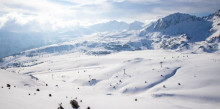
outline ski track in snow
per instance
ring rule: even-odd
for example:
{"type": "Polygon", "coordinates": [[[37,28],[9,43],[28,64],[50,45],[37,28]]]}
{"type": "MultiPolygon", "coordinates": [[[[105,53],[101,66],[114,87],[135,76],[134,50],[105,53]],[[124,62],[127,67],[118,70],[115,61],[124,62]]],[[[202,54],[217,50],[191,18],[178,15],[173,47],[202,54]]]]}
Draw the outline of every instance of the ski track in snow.
{"type": "MultiPolygon", "coordinates": [[[[163,109],[171,109],[180,107],[184,109],[195,109],[199,108],[204,109],[210,108],[217,109],[220,103],[219,86],[219,67],[220,63],[218,54],[183,54],[172,51],[147,51],[138,51],[122,52],[109,55],[101,56],[82,55],[77,58],[78,54],[71,53],[58,56],[53,56],[38,58],[36,60],[44,63],[44,65],[38,66],[20,67],[12,66],[3,71],[5,72],[0,74],[0,85],[5,87],[0,89],[0,98],[1,96],[0,105],[5,105],[4,106],[4,109],[9,109],[17,107],[21,109],[29,109],[31,106],[22,106],[23,102],[33,105],[33,109],[43,108],[52,109],[57,108],[58,104],[62,102],[65,109],[70,109],[69,100],[73,99],[77,97],[78,101],[83,100],[80,104],[81,108],[84,109],[90,106],[94,109],[135,109],[133,108],[142,109],[150,108],[163,109]],[[9,90],[4,86],[8,83],[19,86],[16,88],[12,88],[9,90]],[[23,76],[30,79],[17,78],[17,75],[23,76]],[[7,102],[13,103],[13,105],[6,105],[7,102]],[[37,87],[42,91],[36,92],[37,87]],[[54,96],[48,97],[49,92],[54,96]],[[38,100],[41,105],[35,102],[32,102],[38,100]],[[159,62],[164,62],[162,67],[159,62]],[[181,86],[177,84],[181,82],[181,86]],[[44,85],[48,83],[48,87],[44,85]],[[164,89],[163,85],[167,85],[164,89]],[[52,63],[47,60],[52,60],[52,63]],[[78,68],[75,66],[81,66],[78,68]],[[24,98],[21,101],[20,98],[24,98]],[[8,72],[9,76],[6,75],[8,72]]],[[[30,57],[26,58],[25,56],[18,58],[17,62],[23,63],[24,65],[31,62],[36,57],[30,57]]],[[[10,64],[10,62],[6,61],[5,65],[10,64]]]]}
{"type": "MultiPolygon", "coordinates": [[[[78,101],[81,109],[85,109],[89,106],[93,109],[219,109],[220,105],[220,68],[219,70],[220,62],[220,47],[219,43],[220,37],[220,9],[218,11],[206,17],[202,18],[194,16],[188,14],[176,13],[160,19],[136,30],[132,31],[121,31],[110,33],[98,33],[78,38],[68,42],[50,45],[25,51],[12,56],[0,59],[0,96],[0,105],[2,109],[54,109],[58,107],[58,103],[63,103],[64,109],[71,109],[69,101],[73,99],[78,101]],[[40,92],[35,90],[40,88],[40,92]],[[47,95],[52,94],[52,96],[47,95]]],[[[11,41],[21,39],[21,44],[11,43],[3,43],[0,52],[10,50],[6,54],[0,54],[0,56],[5,56],[21,50],[28,48],[29,44],[23,44],[27,38],[12,37],[8,37],[11,41]]],[[[31,39],[38,46],[43,45],[36,40],[41,41],[43,37],[36,37],[32,34],[35,38],[31,39]]],[[[111,30],[111,24],[119,24],[115,21],[103,24],[111,30]]],[[[54,42],[60,38],[55,36],[54,42]]],[[[118,29],[113,26],[114,30],[118,29]]]]}
{"type": "Polygon", "coordinates": [[[179,69],[182,67],[178,67],[175,69],[169,74],[163,76],[163,79],[162,79],[151,84],[146,87],[145,88],[145,89],[149,89],[165,81],[175,75],[178,70],[179,69]]]}
{"type": "Polygon", "coordinates": [[[178,70],[179,69],[182,67],[178,67],[176,68],[169,74],[163,76],[162,79],[159,80],[152,83],[145,87],[137,88],[134,89],[136,90],[129,90],[127,89],[122,92],[125,93],[137,93],[141,92],[146,91],[158,85],[167,80],[173,76],[175,75],[178,70]]]}

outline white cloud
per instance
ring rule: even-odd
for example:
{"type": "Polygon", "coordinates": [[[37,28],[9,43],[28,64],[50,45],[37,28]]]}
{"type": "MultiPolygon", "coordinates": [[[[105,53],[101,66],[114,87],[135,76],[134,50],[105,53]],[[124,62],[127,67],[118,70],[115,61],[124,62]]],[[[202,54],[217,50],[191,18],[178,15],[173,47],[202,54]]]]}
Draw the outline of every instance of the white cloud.
{"type": "Polygon", "coordinates": [[[107,0],[68,0],[66,1],[70,1],[77,4],[78,5],[96,5],[105,3],[107,0]]]}
{"type": "Polygon", "coordinates": [[[160,3],[162,1],[160,0],[128,0],[132,2],[143,3],[160,3]]]}
{"type": "Polygon", "coordinates": [[[131,20],[151,21],[161,17],[163,17],[169,14],[176,12],[192,13],[213,12],[219,8],[220,2],[217,0],[208,1],[206,0],[165,0],[167,1],[161,0],[0,0],[0,13],[4,13],[0,17],[0,29],[4,26],[6,22],[10,21],[10,19],[16,21],[15,23],[21,25],[28,25],[32,24],[34,28],[38,28],[46,30],[47,29],[55,30],[57,29],[72,28],[76,26],[93,24],[94,23],[115,19],[120,20],[133,21],[131,20]]]}
{"type": "Polygon", "coordinates": [[[29,31],[39,31],[43,32],[50,31],[74,28],[80,26],[79,22],[81,21],[75,20],[67,20],[67,21],[60,19],[54,19],[53,17],[49,16],[40,16],[28,15],[24,15],[19,13],[15,13],[15,12],[13,13],[9,13],[0,17],[0,28],[8,30],[11,29],[10,31],[18,31],[22,32],[29,31]]]}
{"type": "Polygon", "coordinates": [[[0,3],[3,8],[0,9],[0,11],[11,12],[24,13],[28,14],[45,15],[49,16],[48,15],[56,17],[62,16],[65,17],[74,17],[75,13],[75,11],[70,9],[72,7],[68,6],[64,6],[60,4],[55,4],[57,3],[50,2],[46,0],[13,0],[1,0],[0,3]]]}

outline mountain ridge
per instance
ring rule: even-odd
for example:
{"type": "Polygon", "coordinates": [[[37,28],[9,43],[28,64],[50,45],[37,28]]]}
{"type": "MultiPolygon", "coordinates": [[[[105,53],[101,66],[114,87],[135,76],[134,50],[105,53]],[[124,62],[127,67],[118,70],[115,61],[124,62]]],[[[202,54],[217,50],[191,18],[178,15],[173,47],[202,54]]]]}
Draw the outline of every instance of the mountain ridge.
{"type": "Polygon", "coordinates": [[[62,29],[55,32],[54,31],[50,31],[46,32],[46,30],[42,30],[28,32],[29,29],[34,30],[32,27],[31,29],[29,23],[27,26],[23,25],[22,26],[15,23],[15,20],[12,21],[17,25],[13,26],[13,22],[9,22],[10,25],[3,26],[0,30],[0,39],[3,43],[0,43],[0,58],[3,57],[12,55],[29,49],[36,48],[52,44],[64,42],[69,41],[77,37],[81,37],[85,35],[94,34],[92,33],[109,32],[113,32],[127,30],[136,30],[141,28],[143,23],[139,22],[140,23],[133,24],[136,22],[128,23],[124,22],[120,22],[115,20],[103,23],[95,24],[91,26],[87,27],[79,26],[75,28],[68,30],[64,30],[62,29]],[[120,25],[123,24],[122,26],[120,25]],[[15,28],[18,27],[20,28],[15,28]],[[9,43],[12,42],[14,43],[9,43]]]}
{"type": "MultiPolygon", "coordinates": [[[[218,11],[213,14],[212,19],[209,14],[209,21],[204,17],[202,18],[190,15],[189,14],[177,13],[172,14],[158,20],[148,25],[139,30],[131,30],[119,32],[113,32],[97,33],[92,35],[88,35],[81,38],[77,38],[72,41],[58,44],[51,45],[39,48],[40,49],[35,49],[36,51],[29,52],[28,56],[36,55],[36,53],[44,52],[48,53],[52,53],[65,51],[74,52],[83,52],[83,53],[99,55],[102,54],[109,54],[114,52],[127,51],[143,50],[150,49],[160,49],[181,51],[196,52],[214,52],[219,51],[219,42],[220,36],[219,34],[220,32],[218,11]]],[[[143,23],[137,22],[133,22],[139,25],[143,23]]],[[[111,21],[116,23],[117,21],[111,21]]]]}

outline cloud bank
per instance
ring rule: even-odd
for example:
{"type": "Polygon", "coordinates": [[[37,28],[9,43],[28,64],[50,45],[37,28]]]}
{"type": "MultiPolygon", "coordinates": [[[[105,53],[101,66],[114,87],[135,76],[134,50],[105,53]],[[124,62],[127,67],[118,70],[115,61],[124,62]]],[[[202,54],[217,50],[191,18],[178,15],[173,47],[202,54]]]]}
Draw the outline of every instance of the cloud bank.
{"type": "Polygon", "coordinates": [[[30,0],[0,0],[0,28],[4,30],[9,29],[12,31],[16,31],[16,26],[21,28],[25,26],[27,27],[28,31],[51,31],[59,29],[65,29],[74,28],[78,26],[84,26],[107,21],[115,19],[115,20],[131,22],[132,21],[137,20],[145,22],[149,22],[154,20],[165,16],[169,14],[177,12],[188,13],[199,16],[208,15],[206,14],[212,13],[220,8],[220,1],[218,0],[206,1],[208,0],[30,0]]]}

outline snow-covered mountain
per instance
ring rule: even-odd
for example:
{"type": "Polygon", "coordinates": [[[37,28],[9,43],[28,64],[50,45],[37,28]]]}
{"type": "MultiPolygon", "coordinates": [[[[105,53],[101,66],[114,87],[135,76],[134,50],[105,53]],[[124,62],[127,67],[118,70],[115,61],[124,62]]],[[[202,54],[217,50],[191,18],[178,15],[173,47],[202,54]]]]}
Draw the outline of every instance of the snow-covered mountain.
{"type": "Polygon", "coordinates": [[[180,51],[203,52],[212,52],[219,51],[220,23],[219,10],[214,13],[208,16],[202,18],[187,14],[179,13],[175,13],[165,17],[157,20],[142,28],[143,23],[136,21],[129,24],[124,22],[120,22],[115,20],[104,23],[97,24],[87,27],[81,27],[66,31],[61,31],[58,33],[41,34],[41,33],[29,33],[25,34],[18,33],[14,33],[11,35],[4,31],[1,31],[1,40],[5,40],[1,45],[1,57],[29,49],[45,45],[71,40],[74,40],[66,45],[66,43],[61,44],[44,47],[43,46],[44,50],[39,51],[45,51],[45,48],[50,49],[52,48],[54,52],[62,50],[61,49],[65,50],[80,51],[86,52],[92,54],[97,54],[97,52],[110,54],[111,52],[126,51],[142,50],[149,49],[170,49],[180,51]],[[28,36],[32,34],[33,36],[23,43],[20,37],[28,36]],[[83,38],[73,39],[73,37],[81,36],[86,34],[83,38]],[[20,35],[17,40],[17,36],[20,35]],[[10,44],[7,42],[11,42],[10,44]],[[63,45],[60,47],[58,46],[63,45]]]}
{"type": "Polygon", "coordinates": [[[177,13],[176,13],[160,19],[153,23],[143,30],[140,34],[140,36],[147,36],[153,32],[160,32],[161,34],[161,36],[154,36],[156,37],[160,37],[164,35],[171,36],[175,36],[183,34],[186,34],[191,42],[193,42],[204,41],[209,35],[209,31],[211,28],[212,22],[208,21],[198,17],[187,14],[177,13]]]}
{"type": "Polygon", "coordinates": [[[188,49],[191,47],[188,45],[198,42],[205,41],[212,33],[210,32],[213,22],[194,16],[188,14],[176,13],[160,19],[155,22],[152,23],[140,32],[139,36],[141,37],[145,37],[152,41],[152,47],[158,49],[158,48],[169,49],[175,49],[180,50],[184,49],[188,49]]]}
{"type": "MultiPolygon", "coordinates": [[[[2,33],[1,40],[6,40],[5,43],[1,43],[1,57],[7,55],[36,47],[53,43],[61,42],[66,41],[75,37],[95,33],[95,34],[81,38],[71,42],[75,42],[66,46],[72,46],[68,47],[68,51],[72,47],[72,51],[81,51],[85,52],[94,53],[102,51],[104,53],[108,53],[127,50],[130,51],[136,50],[153,49],[169,49],[181,51],[187,50],[191,50],[192,52],[199,51],[212,52],[219,51],[219,18],[219,10],[216,12],[206,17],[201,18],[187,14],[175,13],[160,19],[142,28],[143,23],[136,21],[129,24],[124,22],[112,21],[98,24],[87,27],[81,27],[74,30],[63,31],[58,33],[52,33],[53,36],[45,36],[45,34],[39,35],[42,37],[37,37],[29,38],[25,38],[30,40],[24,42],[22,46],[22,40],[20,41],[13,37],[12,36],[16,36],[16,32],[12,35],[10,40],[7,34],[5,35],[4,31],[0,32],[2,33]],[[98,40],[94,41],[88,40],[88,37],[92,37],[98,40]],[[8,40],[12,42],[17,41],[16,43],[11,43],[9,47],[7,41],[8,40]],[[36,43],[37,40],[40,43],[36,43]],[[76,47],[80,45],[82,47],[76,47]],[[96,49],[100,47],[100,50],[96,49]]],[[[26,35],[21,34],[20,36],[29,36],[28,32],[26,35]]],[[[57,49],[53,47],[54,53],[57,49]]],[[[58,47],[58,52],[61,48],[63,47],[58,47]]],[[[63,50],[67,49],[64,46],[63,50]]],[[[39,32],[35,34],[40,34],[39,32]]]]}
{"type": "Polygon", "coordinates": [[[27,50],[52,44],[59,43],[72,40],[74,38],[78,37],[82,37],[83,35],[87,35],[95,33],[106,32],[113,32],[127,30],[134,30],[141,29],[143,24],[143,23],[136,21],[132,23],[120,22],[115,20],[103,23],[95,24],[87,27],[79,26],[76,27],[71,29],[62,29],[54,31],[40,30],[31,26],[31,24],[24,25],[20,25],[16,23],[16,21],[12,19],[12,21],[10,21],[6,22],[4,26],[0,28],[0,42],[1,40],[0,47],[0,58],[3,57],[18,53],[22,51],[27,50]]]}
{"type": "Polygon", "coordinates": [[[96,24],[88,27],[89,29],[94,31],[97,32],[113,32],[117,31],[130,30],[138,30],[143,28],[142,25],[143,27],[144,23],[137,21],[131,22],[133,23],[128,23],[121,21],[121,22],[114,20],[111,21],[103,23],[96,24]]]}
{"type": "Polygon", "coordinates": [[[219,47],[220,37],[220,10],[219,10],[214,13],[206,17],[203,18],[206,20],[212,22],[212,28],[210,30],[211,34],[206,40],[206,45],[201,47],[204,48],[207,50],[213,49],[218,50],[220,49],[219,47]]]}
{"type": "Polygon", "coordinates": [[[143,28],[144,23],[137,21],[135,21],[129,24],[129,29],[127,30],[138,30],[143,28]]]}
{"type": "MultiPolygon", "coordinates": [[[[109,54],[114,52],[125,51],[130,51],[152,49],[169,49],[178,51],[199,52],[214,52],[219,51],[219,10],[217,12],[207,17],[202,18],[194,16],[188,14],[176,13],[160,19],[144,27],[140,30],[133,30],[120,32],[102,33],[97,33],[78,38],[70,42],[61,43],[43,47],[38,49],[28,51],[27,54],[31,55],[37,55],[37,53],[45,53],[43,52],[52,53],[57,53],[65,51],[70,52],[81,52],[89,54],[109,54]]],[[[138,21],[131,24],[135,29],[138,25],[142,25],[138,21]]]]}
{"type": "Polygon", "coordinates": [[[117,31],[122,31],[127,29],[129,25],[128,23],[124,22],[119,22],[115,20],[111,21],[108,21],[110,22],[96,24],[89,27],[89,29],[94,30],[92,31],[102,32],[117,31]]]}
{"type": "Polygon", "coordinates": [[[201,18],[187,14],[178,13],[172,14],[166,17],[160,19],[148,25],[140,32],[139,36],[141,37],[145,37],[150,40],[151,40],[152,44],[152,47],[158,49],[158,48],[169,49],[183,50],[186,49],[192,49],[196,51],[201,51],[212,52],[219,51],[218,44],[219,46],[219,25],[218,27],[220,18],[219,15],[219,10],[216,12],[206,17],[201,18]],[[217,43],[212,43],[212,42],[216,42],[217,43]]]}
{"type": "Polygon", "coordinates": [[[71,41],[41,47],[24,51],[12,56],[0,58],[0,102],[1,108],[8,109],[16,108],[19,109],[36,109],[43,108],[52,109],[57,108],[60,102],[65,109],[71,109],[70,100],[74,100],[78,101],[80,108],[85,109],[89,107],[93,109],[144,109],[148,108],[163,109],[219,109],[220,101],[219,87],[220,79],[219,67],[220,63],[219,46],[219,10],[217,12],[209,16],[201,18],[186,14],[176,13],[160,19],[144,27],[140,30],[136,30],[138,22],[132,23],[134,30],[96,33],[75,39],[71,41]]]}

